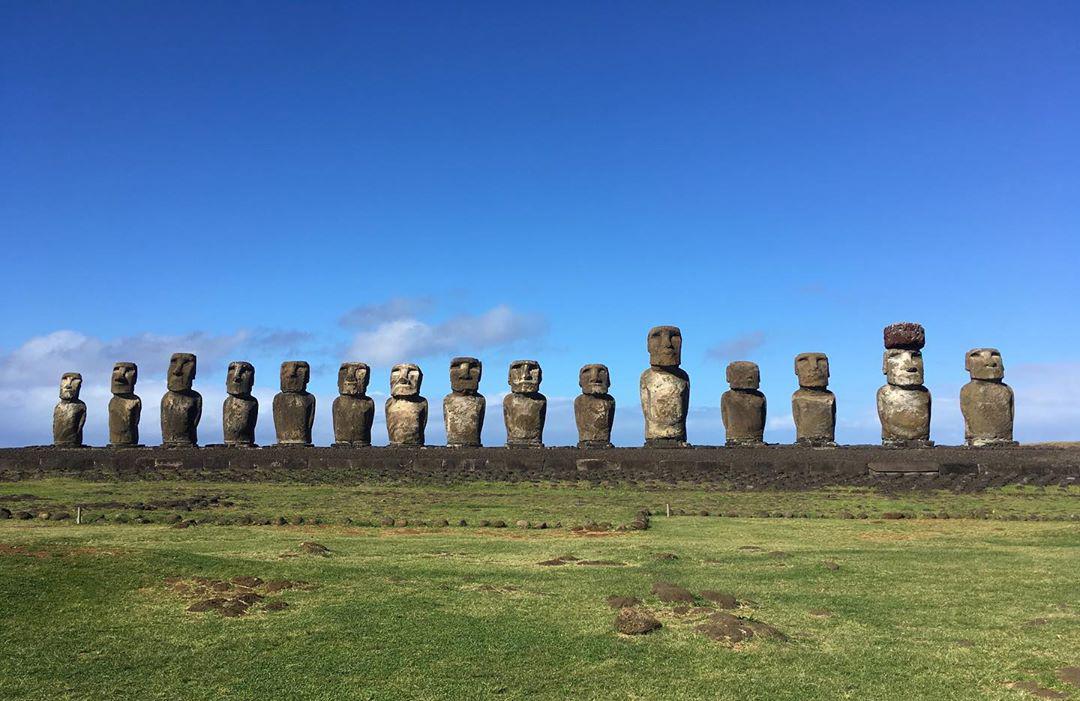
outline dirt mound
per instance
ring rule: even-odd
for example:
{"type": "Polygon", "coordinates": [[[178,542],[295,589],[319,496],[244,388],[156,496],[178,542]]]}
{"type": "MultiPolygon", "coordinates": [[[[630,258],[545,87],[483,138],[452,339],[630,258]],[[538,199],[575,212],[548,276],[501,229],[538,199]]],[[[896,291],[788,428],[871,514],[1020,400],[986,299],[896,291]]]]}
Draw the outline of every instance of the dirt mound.
{"type": "Polygon", "coordinates": [[[696,631],[716,641],[732,645],[749,640],[756,637],[763,639],[788,640],[787,636],[777,629],[770,625],[762,622],[743,619],[727,613],[716,613],[711,616],[703,623],[695,627],[696,631]]]}
{"type": "Polygon", "coordinates": [[[621,608],[617,614],[614,623],[616,630],[620,633],[628,635],[641,635],[649,633],[662,627],[662,625],[656,618],[646,611],[635,608],[621,608]]]}
{"type": "Polygon", "coordinates": [[[556,566],[568,564],[579,561],[579,558],[572,555],[564,555],[555,558],[539,562],[536,564],[543,566],[556,566]]]}
{"type": "Polygon", "coordinates": [[[625,566],[626,563],[617,561],[607,560],[581,560],[577,562],[578,565],[593,566],[625,566]]]}
{"type": "Polygon", "coordinates": [[[214,611],[225,617],[239,617],[247,614],[252,606],[262,603],[261,610],[280,611],[287,607],[287,603],[278,598],[267,600],[267,597],[288,589],[312,589],[310,585],[299,581],[277,580],[265,582],[259,577],[246,575],[233,577],[231,581],[221,580],[198,576],[188,578],[176,577],[167,577],[163,580],[172,593],[189,602],[186,611],[197,613],[214,611]]]}
{"type": "Polygon", "coordinates": [[[316,542],[301,542],[299,546],[302,551],[308,554],[327,556],[331,551],[325,546],[316,542]]]}
{"type": "Polygon", "coordinates": [[[1038,698],[1047,699],[1064,699],[1068,698],[1068,694],[1043,687],[1033,681],[1019,681],[1005,684],[1008,688],[1022,690],[1038,698]]]}
{"type": "Polygon", "coordinates": [[[686,588],[667,582],[656,582],[652,585],[651,592],[659,598],[662,602],[669,603],[694,603],[694,595],[686,588]]]}
{"type": "Polygon", "coordinates": [[[714,603],[721,608],[726,609],[738,608],[739,604],[738,600],[732,594],[711,590],[706,590],[701,592],[701,597],[714,603]]]}
{"type": "Polygon", "coordinates": [[[0,543],[0,556],[13,556],[18,555],[41,559],[45,559],[50,557],[50,553],[46,551],[37,551],[29,549],[24,546],[4,544],[0,543]]]}
{"type": "Polygon", "coordinates": [[[836,562],[830,561],[823,561],[822,564],[826,569],[831,571],[835,571],[839,570],[840,566],[836,562]]]}
{"type": "Polygon", "coordinates": [[[672,561],[680,559],[675,553],[666,552],[664,553],[659,553],[655,555],[655,559],[663,561],[672,561]]]}
{"type": "Polygon", "coordinates": [[[1080,667],[1074,667],[1064,667],[1057,670],[1057,676],[1061,681],[1075,686],[1080,687],[1080,667]]]}
{"type": "Polygon", "coordinates": [[[632,608],[642,603],[637,597],[620,595],[613,595],[606,598],[607,605],[613,609],[632,608]]]}

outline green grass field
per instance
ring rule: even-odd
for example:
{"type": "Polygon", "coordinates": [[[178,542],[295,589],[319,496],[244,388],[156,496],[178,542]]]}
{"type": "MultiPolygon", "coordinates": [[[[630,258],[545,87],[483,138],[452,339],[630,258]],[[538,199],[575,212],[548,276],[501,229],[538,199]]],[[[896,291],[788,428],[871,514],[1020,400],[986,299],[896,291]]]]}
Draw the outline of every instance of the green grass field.
{"type": "Polygon", "coordinates": [[[450,488],[380,484],[343,487],[261,484],[113,483],[43,480],[0,485],[0,505],[12,511],[72,512],[81,504],[86,520],[0,520],[0,692],[5,699],[158,699],[1036,699],[1016,682],[1059,698],[1080,698],[1063,668],[1080,667],[1080,533],[1078,488],[1006,489],[963,495],[912,492],[888,496],[869,490],[829,490],[806,493],[734,493],[683,486],[649,490],[622,486],[468,484],[450,488]],[[789,640],[752,639],[732,647],[696,632],[712,604],[699,597],[686,613],[649,593],[656,581],[732,594],[744,604],[731,613],[778,627],[789,640]],[[240,576],[262,578],[244,615],[187,611],[192,604],[249,590],[205,591],[213,582],[240,576]],[[610,595],[636,596],[664,626],[645,636],[617,634],[610,595]],[[647,531],[574,532],[568,526],[592,521],[628,522],[641,507],[655,513],[647,531]],[[537,564],[564,555],[610,564],[537,564]],[[513,527],[519,519],[564,526],[542,530],[513,527]],[[303,525],[221,525],[281,518],[303,525]],[[410,522],[407,527],[371,527],[386,517],[410,522]],[[305,552],[301,542],[317,542],[330,550],[324,554],[305,552]],[[181,530],[167,524],[179,517],[203,523],[181,530]],[[809,518],[750,518],[758,513],[813,516],[809,518]],[[481,520],[509,522],[507,528],[477,527],[481,520]],[[444,519],[468,526],[427,527],[444,519]],[[689,516],[702,510],[739,516],[689,516]],[[888,511],[916,518],[880,519],[888,511]],[[271,581],[294,585],[271,593],[271,581]]]}

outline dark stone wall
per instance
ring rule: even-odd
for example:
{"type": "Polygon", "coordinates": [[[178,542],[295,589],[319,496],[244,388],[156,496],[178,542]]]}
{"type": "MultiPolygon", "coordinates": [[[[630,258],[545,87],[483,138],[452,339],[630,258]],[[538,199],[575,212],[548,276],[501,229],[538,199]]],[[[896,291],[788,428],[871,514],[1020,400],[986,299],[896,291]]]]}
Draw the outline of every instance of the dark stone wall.
{"type": "Polygon", "coordinates": [[[76,448],[30,447],[0,449],[0,482],[63,475],[93,480],[126,479],[132,480],[179,479],[235,481],[281,481],[351,483],[369,480],[423,480],[445,482],[472,480],[501,481],[583,480],[590,481],[643,481],[748,484],[752,486],[863,484],[885,475],[918,474],[938,476],[946,483],[950,477],[979,478],[1003,485],[1011,482],[1068,483],[1080,480],[1080,448],[1043,447],[894,449],[877,446],[843,446],[827,449],[782,445],[751,448],[701,447],[682,449],[624,448],[588,450],[566,447],[540,449],[405,447],[338,448],[329,447],[197,448],[76,448]]]}

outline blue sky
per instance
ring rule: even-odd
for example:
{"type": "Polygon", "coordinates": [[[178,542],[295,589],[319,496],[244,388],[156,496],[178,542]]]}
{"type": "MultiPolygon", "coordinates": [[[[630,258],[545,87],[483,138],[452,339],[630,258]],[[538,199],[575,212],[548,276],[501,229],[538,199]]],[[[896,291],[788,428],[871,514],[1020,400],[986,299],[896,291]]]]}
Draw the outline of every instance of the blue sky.
{"type": "Polygon", "coordinates": [[[89,410],[87,441],[104,444],[108,375],[113,360],[139,361],[145,440],[158,440],[157,409],[170,352],[193,351],[201,356],[196,386],[207,402],[201,440],[218,442],[226,365],[233,358],[253,361],[263,409],[258,439],[272,442],[270,407],[280,361],[297,357],[312,362],[317,441],[328,443],[337,364],[345,359],[370,362],[379,419],[393,361],[418,361],[433,410],[428,440],[442,441],[440,407],[452,354],[476,355],[485,361],[486,442],[504,441],[500,405],[509,360],[536,357],[544,368],[549,444],[576,441],[571,408],[579,365],[604,361],[612,370],[617,443],[642,441],[636,379],[647,364],[645,333],[652,324],[678,324],[684,331],[684,366],[692,377],[691,442],[714,445],[724,440],[718,410],[728,360],[756,360],[769,401],[768,441],[791,441],[792,358],[805,350],[830,354],[841,442],[878,441],[873,393],[881,383],[881,328],[892,321],[917,320],[927,326],[926,376],[935,401],[934,439],[951,444],[963,438],[957,400],[967,348],[999,346],[1017,399],[1017,436],[1022,441],[1080,439],[1080,329],[1077,324],[1080,205],[1080,4],[1064,2],[488,3],[31,3],[0,1],[0,224],[5,250],[0,296],[7,301],[0,336],[0,444],[47,443],[60,372],[82,371],[89,410]]]}

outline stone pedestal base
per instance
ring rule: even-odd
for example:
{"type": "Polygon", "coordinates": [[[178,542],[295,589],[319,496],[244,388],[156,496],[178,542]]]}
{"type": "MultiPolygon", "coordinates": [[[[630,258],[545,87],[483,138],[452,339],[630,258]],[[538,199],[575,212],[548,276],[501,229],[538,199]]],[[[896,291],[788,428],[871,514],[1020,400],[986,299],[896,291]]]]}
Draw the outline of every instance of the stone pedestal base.
{"type": "Polygon", "coordinates": [[[331,447],[340,448],[355,448],[370,447],[371,445],[370,441],[353,441],[351,442],[345,441],[343,442],[335,442],[331,444],[331,447]]]}
{"type": "Polygon", "coordinates": [[[732,438],[726,439],[725,444],[728,447],[762,447],[768,445],[761,440],[749,438],[732,438]]]}
{"type": "Polygon", "coordinates": [[[279,442],[275,443],[275,447],[288,448],[297,448],[312,447],[314,443],[306,442],[279,442]]]}
{"type": "Polygon", "coordinates": [[[193,448],[197,448],[199,444],[188,441],[173,441],[171,442],[165,442],[161,444],[161,447],[171,449],[193,448]]]}
{"type": "Polygon", "coordinates": [[[128,443],[120,444],[116,444],[110,443],[105,447],[112,449],[121,449],[138,448],[142,448],[147,447],[143,444],[128,443]]]}
{"type": "Polygon", "coordinates": [[[837,442],[825,439],[809,438],[801,438],[796,441],[797,445],[813,448],[833,448],[837,447],[837,442]]]}
{"type": "Polygon", "coordinates": [[[687,448],[691,447],[689,443],[686,440],[677,438],[654,438],[645,440],[645,447],[658,448],[687,448]]]}
{"type": "Polygon", "coordinates": [[[482,443],[470,443],[459,442],[455,443],[447,443],[445,447],[454,448],[477,448],[482,447],[482,443]]]}
{"type": "Polygon", "coordinates": [[[541,439],[508,439],[506,443],[506,447],[511,448],[543,448],[544,445],[541,439]]]}
{"type": "Polygon", "coordinates": [[[606,449],[613,448],[613,444],[606,441],[593,441],[589,440],[587,441],[579,441],[577,445],[578,449],[606,449]]]}
{"type": "Polygon", "coordinates": [[[931,440],[921,439],[882,439],[882,446],[888,448],[926,448],[933,447],[935,443],[931,440]]]}
{"type": "Polygon", "coordinates": [[[967,439],[967,447],[1011,447],[1018,446],[1019,442],[1013,440],[1001,439],[982,439],[977,438],[973,439],[967,439]]]}

